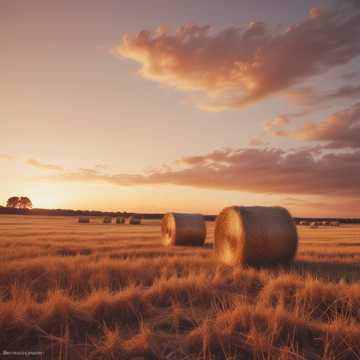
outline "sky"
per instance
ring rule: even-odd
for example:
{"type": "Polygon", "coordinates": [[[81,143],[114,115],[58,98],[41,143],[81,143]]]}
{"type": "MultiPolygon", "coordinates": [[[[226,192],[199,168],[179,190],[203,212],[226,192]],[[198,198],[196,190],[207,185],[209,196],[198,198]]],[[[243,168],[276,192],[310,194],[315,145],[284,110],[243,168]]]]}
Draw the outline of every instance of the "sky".
{"type": "Polygon", "coordinates": [[[8,197],[16,195],[30,197],[35,207],[159,212],[178,211],[214,214],[231,205],[286,206],[294,216],[329,216],[360,217],[360,16],[360,2],[356,0],[331,1],[259,0],[173,0],[124,0],[35,1],[1,0],[0,23],[0,40],[2,47],[0,62],[0,204],[5,205],[8,197]]]}

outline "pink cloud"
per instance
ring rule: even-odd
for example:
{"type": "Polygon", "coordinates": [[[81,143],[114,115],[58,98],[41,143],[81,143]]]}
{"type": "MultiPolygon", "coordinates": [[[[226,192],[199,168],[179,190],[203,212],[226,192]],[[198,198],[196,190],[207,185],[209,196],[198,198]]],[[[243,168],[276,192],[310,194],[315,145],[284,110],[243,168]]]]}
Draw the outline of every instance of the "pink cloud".
{"type": "Polygon", "coordinates": [[[317,141],[324,142],[326,147],[331,148],[360,148],[360,103],[357,103],[352,106],[344,110],[334,113],[334,114],[318,123],[308,122],[301,128],[293,130],[283,130],[284,123],[276,122],[278,123],[270,122],[268,128],[273,134],[293,139],[311,141],[317,141]]]}
{"type": "Polygon", "coordinates": [[[173,34],[164,29],[153,33],[145,30],[133,35],[128,33],[124,36],[122,45],[117,49],[118,53],[141,64],[140,74],[144,77],[185,91],[199,91],[208,95],[207,99],[198,105],[204,109],[211,110],[219,110],[242,107],[274,94],[288,90],[306,79],[348,62],[360,54],[360,14],[356,11],[349,12],[313,8],[305,20],[289,27],[286,31],[280,32],[271,31],[265,23],[253,22],[244,27],[230,27],[216,33],[208,26],[201,26],[189,24],[181,27],[173,34]]]}
{"type": "Polygon", "coordinates": [[[203,156],[185,157],[177,161],[182,164],[181,168],[153,172],[149,174],[120,174],[110,175],[94,170],[81,169],[74,172],[66,172],[46,178],[53,180],[63,181],[102,182],[123,186],[150,185],[162,185],[160,184],[187,186],[198,188],[251,192],[259,193],[296,194],[323,195],[330,196],[360,197],[360,152],[356,151],[349,153],[328,153],[322,154],[309,148],[293,151],[286,151],[278,149],[225,149],[213,152],[203,156]]]}

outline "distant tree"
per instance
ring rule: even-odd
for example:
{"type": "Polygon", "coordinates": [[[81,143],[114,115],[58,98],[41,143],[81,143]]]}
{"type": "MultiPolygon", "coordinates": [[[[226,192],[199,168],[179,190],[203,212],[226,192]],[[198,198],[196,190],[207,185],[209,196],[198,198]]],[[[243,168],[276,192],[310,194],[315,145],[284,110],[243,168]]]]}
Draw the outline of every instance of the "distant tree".
{"type": "Polygon", "coordinates": [[[31,200],[27,197],[20,197],[19,202],[19,208],[22,209],[30,209],[32,208],[32,204],[31,200]]]}
{"type": "Polygon", "coordinates": [[[12,196],[14,197],[10,197],[7,201],[7,205],[6,206],[10,208],[18,208],[20,198],[16,196],[12,196]]]}
{"type": "Polygon", "coordinates": [[[28,209],[32,208],[32,204],[31,200],[27,197],[22,197],[12,196],[14,197],[10,197],[7,201],[7,207],[12,208],[24,209],[28,209]]]}

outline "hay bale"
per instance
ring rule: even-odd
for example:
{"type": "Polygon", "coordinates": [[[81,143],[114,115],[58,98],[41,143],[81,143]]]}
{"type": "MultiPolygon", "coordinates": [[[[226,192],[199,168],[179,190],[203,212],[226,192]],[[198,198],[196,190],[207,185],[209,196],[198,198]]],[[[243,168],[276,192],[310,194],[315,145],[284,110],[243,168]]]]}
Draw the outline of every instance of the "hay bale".
{"type": "Polygon", "coordinates": [[[112,217],[109,216],[105,216],[103,219],[103,223],[107,224],[111,224],[112,222],[112,217]]]}
{"type": "Polygon", "coordinates": [[[309,222],[307,221],[302,221],[301,220],[300,225],[305,226],[309,226],[309,222]]]}
{"type": "Polygon", "coordinates": [[[286,263],[292,260],[296,254],[298,243],[298,239],[297,230],[290,214],[285,208],[279,207],[240,207],[234,206],[223,209],[217,218],[215,226],[215,252],[220,261],[226,264],[231,265],[243,264],[250,265],[265,265],[279,263],[286,263]]]}
{"type": "Polygon", "coordinates": [[[141,224],[141,219],[140,215],[133,214],[135,215],[131,215],[128,219],[128,224],[135,225],[141,224]]]}
{"type": "Polygon", "coordinates": [[[336,227],[340,226],[340,222],[338,221],[331,221],[330,224],[330,226],[335,226],[336,227]]]}
{"type": "Polygon", "coordinates": [[[324,226],[329,226],[330,224],[330,222],[325,220],[321,222],[321,225],[324,226]]]}
{"type": "Polygon", "coordinates": [[[125,222],[125,217],[123,216],[117,216],[116,219],[116,224],[124,224],[125,222]]]}
{"type": "Polygon", "coordinates": [[[90,223],[90,218],[86,216],[79,216],[78,222],[81,223],[90,223]]]}
{"type": "Polygon", "coordinates": [[[310,223],[310,228],[318,228],[319,224],[318,222],[314,221],[310,223]]]}
{"type": "Polygon", "coordinates": [[[206,236],[206,227],[203,215],[197,214],[168,213],[163,216],[161,227],[162,235],[161,240],[164,246],[174,246],[178,245],[201,246],[204,244],[206,236]]]}

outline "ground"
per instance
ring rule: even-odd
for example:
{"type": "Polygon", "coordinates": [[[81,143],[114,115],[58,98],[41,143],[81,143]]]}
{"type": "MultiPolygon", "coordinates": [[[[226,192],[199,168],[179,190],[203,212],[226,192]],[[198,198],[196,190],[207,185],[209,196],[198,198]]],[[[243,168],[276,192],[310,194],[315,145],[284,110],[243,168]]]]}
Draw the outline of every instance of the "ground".
{"type": "Polygon", "coordinates": [[[213,223],[207,223],[208,237],[204,248],[179,247],[175,248],[163,248],[160,242],[160,223],[156,221],[144,221],[142,225],[101,224],[101,218],[92,218],[90,224],[79,224],[74,217],[4,216],[0,217],[0,357],[20,359],[27,350],[30,358],[53,359],[360,359],[360,226],[350,225],[313,229],[303,226],[298,226],[300,240],[297,258],[291,266],[260,269],[235,267],[229,268],[218,263],[213,251],[213,223]]]}

